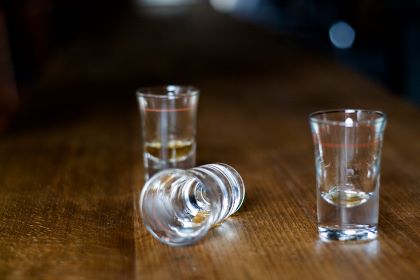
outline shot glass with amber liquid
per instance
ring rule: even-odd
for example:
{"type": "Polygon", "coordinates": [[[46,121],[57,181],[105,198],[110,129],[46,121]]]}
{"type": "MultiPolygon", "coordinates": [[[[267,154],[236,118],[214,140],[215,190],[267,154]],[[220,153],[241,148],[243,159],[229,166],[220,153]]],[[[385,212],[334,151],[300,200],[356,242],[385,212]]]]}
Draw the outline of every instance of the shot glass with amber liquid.
{"type": "Polygon", "coordinates": [[[147,179],[158,171],[170,168],[174,168],[187,169],[195,166],[196,158],[196,119],[199,91],[197,88],[190,86],[182,86],[171,85],[167,86],[162,86],[143,88],[137,91],[137,97],[140,109],[143,144],[143,154],[145,174],[145,178],[147,179]]]}

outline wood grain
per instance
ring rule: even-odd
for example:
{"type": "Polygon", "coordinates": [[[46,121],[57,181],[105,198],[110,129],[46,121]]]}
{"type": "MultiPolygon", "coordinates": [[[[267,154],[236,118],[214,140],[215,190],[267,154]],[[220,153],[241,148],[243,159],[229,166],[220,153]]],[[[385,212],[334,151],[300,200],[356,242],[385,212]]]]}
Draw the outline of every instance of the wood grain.
{"type": "MultiPolygon", "coordinates": [[[[133,88],[127,84],[140,86],[139,81],[124,77],[133,73],[138,61],[114,67],[112,53],[125,55],[128,62],[135,47],[148,42],[117,37],[109,46],[119,51],[108,52],[108,68],[102,70],[105,64],[100,61],[95,72],[95,59],[91,55],[99,44],[95,41],[92,50],[87,42],[81,41],[64,53],[58,55],[46,71],[44,84],[50,85],[50,94],[43,97],[51,103],[59,91],[61,103],[54,104],[53,109],[37,105],[24,117],[21,128],[0,137],[0,279],[341,279],[419,279],[420,272],[420,110],[393,96],[382,87],[353,72],[326,60],[295,49],[285,48],[280,41],[269,42],[266,59],[254,53],[253,61],[239,62],[249,66],[235,72],[214,66],[200,77],[193,66],[205,65],[206,59],[197,62],[192,57],[178,76],[171,75],[163,62],[152,69],[160,79],[150,76],[148,81],[162,81],[171,76],[176,81],[193,83],[201,89],[198,125],[198,164],[225,162],[235,167],[243,177],[247,191],[245,203],[238,213],[221,225],[211,230],[205,238],[195,245],[179,248],[168,247],[155,240],[142,225],[136,205],[143,182],[139,129],[140,125],[133,88]],[[382,181],[380,203],[379,239],[363,243],[320,242],[317,234],[316,218],[315,182],[313,150],[307,117],[312,111],[333,108],[365,108],[385,111],[389,118],[382,159],[382,181]],[[278,58],[273,55],[280,50],[285,54],[278,58]],[[81,81],[89,76],[91,81],[81,81]],[[213,75],[215,69],[222,71],[213,75]]],[[[266,51],[254,37],[247,37],[261,52],[266,51]]],[[[225,38],[247,28],[234,26],[225,38]]],[[[168,61],[178,61],[179,52],[174,52],[168,61]]],[[[206,43],[208,33],[196,28],[206,43]]],[[[226,25],[216,18],[221,33],[226,25]]],[[[147,75],[151,68],[146,66],[140,74],[147,75]]],[[[151,58],[145,65],[153,66],[157,63],[151,58]]],[[[207,25],[208,17],[201,17],[210,31],[212,25],[207,25]]]]}
{"type": "Polygon", "coordinates": [[[118,275],[124,278],[132,278],[134,271],[133,213],[131,187],[133,183],[131,174],[133,158],[130,145],[133,130],[127,114],[120,118],[116,115],[108,116],[98,113],[83,121],[59,127],[31,130],[4,137],[0,144],[1,161],[0,184],[0,279],[102,279],[113,278],[118,275]]]}

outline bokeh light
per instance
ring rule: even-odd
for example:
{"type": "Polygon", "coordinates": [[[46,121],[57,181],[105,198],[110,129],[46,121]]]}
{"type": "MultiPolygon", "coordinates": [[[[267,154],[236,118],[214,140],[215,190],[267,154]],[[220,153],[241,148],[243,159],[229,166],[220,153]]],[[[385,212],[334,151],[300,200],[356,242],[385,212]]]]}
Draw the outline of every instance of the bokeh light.
{"type": "Polygon", "coordinates": [[[354,42],[355,38],[355,30],[347,23],[343,21],[338,21],[331,26],[329,30],[329,36],[332,44],[337,48],[342,49],[346,49],[351,48],[354,42]]]}

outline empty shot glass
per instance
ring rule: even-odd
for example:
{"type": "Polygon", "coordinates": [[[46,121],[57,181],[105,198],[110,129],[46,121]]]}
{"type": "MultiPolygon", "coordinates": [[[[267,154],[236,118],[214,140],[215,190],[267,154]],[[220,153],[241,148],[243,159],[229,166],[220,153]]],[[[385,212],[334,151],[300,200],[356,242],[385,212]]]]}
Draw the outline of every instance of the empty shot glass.
{"type": "Polygon", "coordinates": [[[191,86],[183,86],[169,85],[144,88],[137,91],[137,96],[139,104],[141,117],[143,144],[143,154],[145,173],[146,179],[158,171],[169,168],[178,168],[185,169],[194,167],[196,159],[196,119],[199,90],[191,86]]]}
{"type": "Polygon", "coordinates": [[[239,209],[244,200],[245,194],[245,187],[242,179],[236,170],[228,165],[219,163],[205,165],[187,170],[175,169],[169,169],[161,171],[150,178],[143,187],[139,201],[139,207],[144,225],[151,234],[160,241],[168,245],[174,246],[189,245],[201,239],[208,231],[212,225],[220,223],[239,209]]]}
{"type": "Polygon", "coordinates": [[[315,151],[316,178],[317,188],[317,206],[318,228],[321,239],[328,240],[370,240],[376,238],[377,231],[379,204],[380,172],[381,152],[383,140],[383,134],[386,123],[386,117],[384,113],[378,111],[358,110],[350,110],[346,109],[315,112],[309,116],[315,151]]]}

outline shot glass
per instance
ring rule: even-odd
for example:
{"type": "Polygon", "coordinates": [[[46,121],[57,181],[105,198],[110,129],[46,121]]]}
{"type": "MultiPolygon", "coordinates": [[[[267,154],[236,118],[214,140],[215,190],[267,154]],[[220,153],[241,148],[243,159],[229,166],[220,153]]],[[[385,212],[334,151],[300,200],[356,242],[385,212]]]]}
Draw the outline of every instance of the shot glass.
{"type": "Polygon", "coordinates": [[[138,203],[143,223],[148,231],[158,240],[168,245],[177,246],[190,245],[204,237],[212,226],[220,223],[233,214],[241,207],[245,197],[245,185],[239,173],[231,166],[221,163],[205,165],[186,170],[176,169],[167,169],[159,172],[151,177],[143,187],[138,203]]]}
{"type": "Polygon", "coordinates": [[[196,117],[199,94],[199,90],[191,86],[185,86],[170,85],[166,86],[160,86],[138,89],[137,96],[140,108],[143,143],[143,154],[145,174],[146,180],[158,171],[169,168],[174,168],[187,169],[195,166],[196,158],[196,117]]]}
{"type": "Polygon", "coordinates": [[[321,239],[328,240],[371,240],[376,238],[377,231],[379,204],[380,172],[381,153],[383,140],[383,135],[386,123],[386,115],[380,111],[357,110],[339,110],[320,111],[311,114],[309,118],[314,143],[316,172],[318,229],[321,239]]]}

